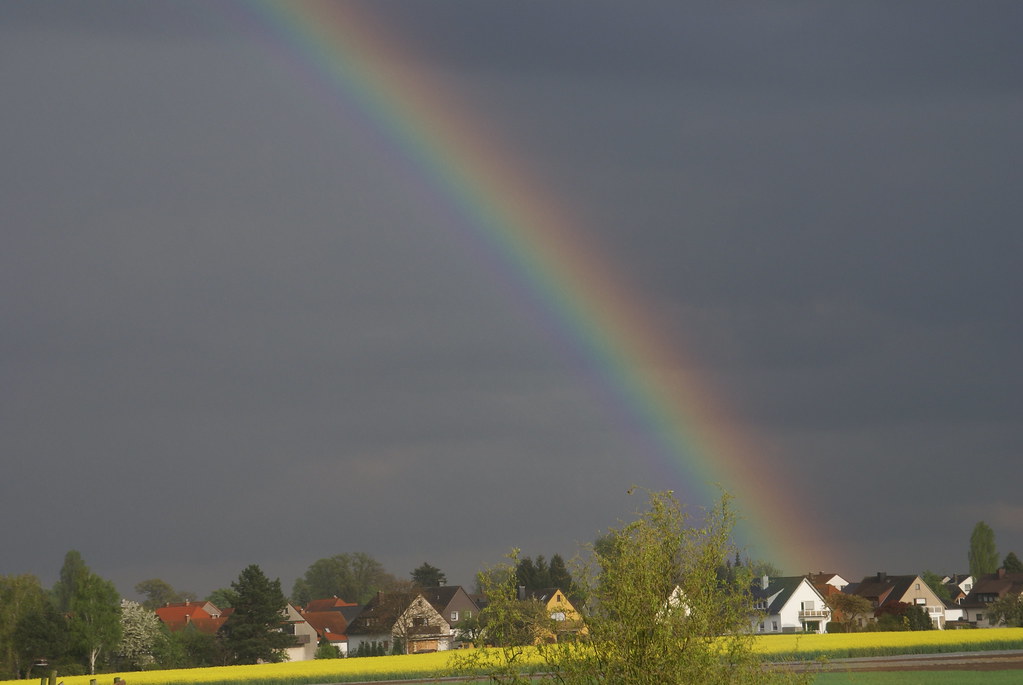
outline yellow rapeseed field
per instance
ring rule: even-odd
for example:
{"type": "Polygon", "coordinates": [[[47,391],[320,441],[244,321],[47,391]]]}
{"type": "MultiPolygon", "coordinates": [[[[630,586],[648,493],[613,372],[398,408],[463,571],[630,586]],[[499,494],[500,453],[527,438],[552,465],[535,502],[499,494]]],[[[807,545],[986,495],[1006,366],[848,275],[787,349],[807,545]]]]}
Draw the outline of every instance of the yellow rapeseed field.
{"type": "MultiPolygon", "coordinates": [[[[334,682],[393,677],[435,677],[453,674],[449,659],[459,652],[437,652],[429,654],[318,660],[288,663],[120,673],[84,676],[57,677],[65,685],[89,685],[92,678],[100,685],[112,685],[115,678],[121,678],[129,685],[201,685],[205,683],[278,682],[334,682]]],[[[875,654],[966,651],[982,649],[1023,648],[1023,628],[998,628],[1000,629],[834,634],[792,634],[758,637],[754,648],[768,660],[813,659],[824,657],[839,658],[855,654],[875,654]]],[[[0,681],[0,685],[37,685],[39,679],[15,681],[0,681]]]]}
{"type": "Polygon", "coordinates": [[[850,652],[865,652],[898,653],[968,651],[979,649],[992,649],[1005,648],[1018,648],[1023,641],[1023,628],[993,628],[995,629],[851,633],[845,634],[791,634],[759,637],[756,643],[756,650],[767,658],[795,656],[813,658],[817,655],[824,655],[840,658],[850,652]]]}

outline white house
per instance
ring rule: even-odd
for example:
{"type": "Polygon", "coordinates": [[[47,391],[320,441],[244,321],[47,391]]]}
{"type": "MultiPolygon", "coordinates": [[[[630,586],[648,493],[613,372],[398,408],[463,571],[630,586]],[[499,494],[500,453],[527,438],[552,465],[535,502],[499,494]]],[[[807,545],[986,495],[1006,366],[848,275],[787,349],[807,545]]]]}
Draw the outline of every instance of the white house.
{"type": "Polygon", "coordinates": [[[771,578],[765,576],[753,587],[754,609],[761,613],[752,621],[752,630],[757,633],[784,633],[801,632],[824,633],[831,618],[831,613],[822,596],[805,576],[771,578]]]}

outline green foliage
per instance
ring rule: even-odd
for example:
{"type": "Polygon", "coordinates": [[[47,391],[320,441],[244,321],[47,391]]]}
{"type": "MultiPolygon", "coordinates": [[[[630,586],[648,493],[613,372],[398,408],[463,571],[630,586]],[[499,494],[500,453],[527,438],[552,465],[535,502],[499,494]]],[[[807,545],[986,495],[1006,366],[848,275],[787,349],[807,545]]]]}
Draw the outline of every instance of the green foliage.
{"type": "Polygon", "coordinates": [[[1023,573],[1023,561],[1020,560],[1014,552],[1009,552],[1003,560],[1002,565],[1006,572],[1011,573],[1023,573]]]}
{"type": "Polygon", "coordinates": [[[371,556],[361,552],[352,554],[341,554],[318,560],[309,567],[303,577],[296,580],[291,597],[294,604],[302,606],[315,599],[338,597],[346,601],[364,604],[379,590],[387,590],[396,583],[396,579],[384,569],[382,565],[371,556]]]}
{"type": "Polygon", "coordinates": [[[838,593],[825,597],[825,601],[835,616],[839,617],[846,625],[846,632],[854,632],[859,629],[861,622],[873,614],[873,605],[869,599],[856,595],[838,593]]]}
{"type": "Polygon", "coordinates": [[[75,568],[73,581],[63,587],[71,589],[66,616],[71,652],[83,658],[89,674],[95,674],[100,654],[113,654],[121,640],[121,616],[120,597],[113,583],[91,572],[84,565],[75,568]]]}
{"type": "Polygon", "coordinates": [[[948,587],[943,581],[943,577],[936,573],[926,570],[921,575],[921,577],[931,590],[944,602],[951,602],[951,593],[948,587]]]}
{"type": "Polygon", "coordinates": [[[314,655],[314,659],[328,659],[343,658],[339,648],[325,640],[321,640],[314,655]]]}
{"type": "Polygon", "coordinates": [[[410,573],[413,585],[417,587],[427,588],[428,587],[439,587],[447,583],[446,575],[438,568],[425,562],[410,573]]]}
{"type": "MultiPolygon", "coordinates": [[[[750,634],[749,572],[722,580],[717,573],[736,550],[729,541],[735,518],[727,495],[694,526],[671,493],[649,493],[649,507],[636,521],[609,532],[594,544],[591,564],[577,577],[589,600],[584,608],[586,630],[571,641],[551,642],[540,640],[537,647],[544,663],[538,668],[562,683],[755,683],[808,680],[809,676],[765,670],[753,650],[754,636],[750,634]]],[[[504,658],[487,660],[470,654],[458,660],[462,672],[488,668],[492,678],[524,683],[530,681],[528,669],[522,674],[522,655],[506,648],[504,658]]],[[[515,620],[506,588],[486,609],[485,638],[488,643],[496,630],[515,620]]]]}
{"type": "Polygon", "coordinates": [[[234,607],[237,600],[237,594],[232,588],[218,588],[210,593],[204,600],[210,602],[215,606],[221,610],[234,607]]]}
{"type": "Polygon", "coordinates": [[[1011,627],[1023,627],[1023,596],[1019,595],[1006,595],[987,606],[987,616],[992,626],[1002,624],[1011,627]]]}
{"type": "Polygon", "coordinates": [[[282,632],[287,601],[282,592],[279,579],[269,580],[258,565],[253,564],[244,569],[237,580],[230,585],[236,596],[234,610],[223,627],[224,642],[234,664],[254,664],[260,662],[278,662],[284,659],[284,650],[294,644],[294,637],[282,632]]]}
{"type": "Polygon", "coordinates": [[[76,587],[83,577],[90,572],[78,550],[71,550],[66,553],[59,575],[59,579],[52,589],[52,595],[58,611],[66,614],[70,609],[72,598],[76,587]]]}
{"type": "Polygon", "coordinates": [[[997,570],[999,562],[995,541],[994,531],[985,522],[980,521],[975,526],[971,534],[968,558],[970,573],[977,580],[983,575],[993,573],[997,570]]]}
{"type": "Polygon", "coordinates": [[[144,608],[153,610],[170,603],[177,603],[186,601],[194,596],[187,593],[178,592],[167,582],[158,578],[142,580],[134,586],[134,591],[147,598],[141,604],[144,608]]]}
{"type": "Polygon", "coordinates": [[[172,632],[163,627],[161,631],[161,636],[154,645],[154,659],[161,668],[191,668],[227,665],[231,657],[226,651],[223,641],[216,636],[199,631],[191,624],[182,629],[172,632]]]}
{"type": "Polygon", "coordinates": [[[27,677],[35,659],[42,657],[52,658],[58,656],[45,644],[19,644],[24,621],[36,620],[43,611],[51,607],[48,597],[35,576],[25,574],[17,576],[0,576],[0,679],[14,679],[27,677]]]}

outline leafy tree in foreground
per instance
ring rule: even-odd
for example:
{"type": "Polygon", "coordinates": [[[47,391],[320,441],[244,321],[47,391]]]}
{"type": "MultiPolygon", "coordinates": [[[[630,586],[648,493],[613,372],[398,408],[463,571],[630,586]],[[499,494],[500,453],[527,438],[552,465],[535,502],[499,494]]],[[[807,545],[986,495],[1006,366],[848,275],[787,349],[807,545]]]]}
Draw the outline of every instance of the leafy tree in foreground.
{"type": "Polygon", "coordinates": [[[999,559],[995,543],[995,536],[993,531],[985,522],[980,521],[975,526],[971,534],[968,558],[970,573],[976,579],[983,575],[993,573],[997,570],[999,559]]]}
{"type": "MultiPolygon", "coordinates": [[[[756,638],[750,633],[749,576],[738,574],[733,580],[719,581],[718,570],[735,551],[730,539],[735,517],[727,495],[694,526],[671,493],[650,493],[649,507],[636,521],[609,532],[594,550],[592,565],[577,578],[589,600],[584,608],[587,632],[569,641],[537,645],[543,663],[537,667],[563,683],[699,683],[704,684],[790,682],[807,682],[811,676],[767,670],[752,649],[756,638]]],[[[530,683],[530,674],[517,671],[521,665],[516,652],[504,650],[513,660],[511,668],[484,652],[473,652],[458,660],[462,669],[482,668],[509,682],[530,683]]],[[[498,595],[498,605],[507,602],[506,595],[498,595]]],[[[488,622],[486,631],[494,630],[494,623],[488,622]]],[[[496,606],[492,598],[488,611],[496,606]]]]}
{"type": "Polygon", "coordinates": [[[410,573],[413,585],[417,587],[439,587],[447,583],[446,574],[438,568],[425,562],[410,573]]]}
{"type": "Polygon", "coordinates": [[[236,594],[234,610],[223,627],[225,645],[236,664],[254,664],[260,662],[278,662],[283,660],[285,649],[294,644],[294,637],[282,631],[284,619],[283,613],[287,605],[287,601],[282,592],[279,579],[269,580],[258,565],[253,564],[244,569],[237,580],[230,585],[236,594]]]}

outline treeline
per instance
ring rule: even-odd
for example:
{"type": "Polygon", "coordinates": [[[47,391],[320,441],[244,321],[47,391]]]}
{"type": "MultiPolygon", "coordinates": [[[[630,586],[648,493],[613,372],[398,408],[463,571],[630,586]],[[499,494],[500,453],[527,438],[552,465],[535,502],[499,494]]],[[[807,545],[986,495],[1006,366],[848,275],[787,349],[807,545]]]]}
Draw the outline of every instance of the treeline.
{"type": "MultiPolygon", "coordinates": [[[[294,584],[290,597],[285,597],[278,580],[269,580],[257,566],[250,566],[228,587],[218,588],[203,598],[221,609],[234,609],[223,628],[214,635],[190,626],[171,632],[156,615],[157,607],[201,598],[194,593],[177,589],[159,577],[138,582],[133,589],[145,599],[140,603],[122,600],[113,583],[92,572],[78,551],[67,552],[56,584],[47,590],[34,575],[0,576],[0,680],[39,677],[53,670],[64,676],[157,668],[185,668],[280,660],[291,637],[280,632],[280,616],[289,601],[296,606],[304,606],[314,599],[336,597],[363,605],[378,591],[391,592],[446,584],[445,572],[426,562],[409,573],[409,580],[402,580],[388,572],[378,560],[363,552],[338,554],[315,561],[294,584]]],[[[575,585],[562,557],[555,553],[548,562],[544,556],[521,558],[514,582],[533,590],[557,585],[568,594],[575,585]]]]}

